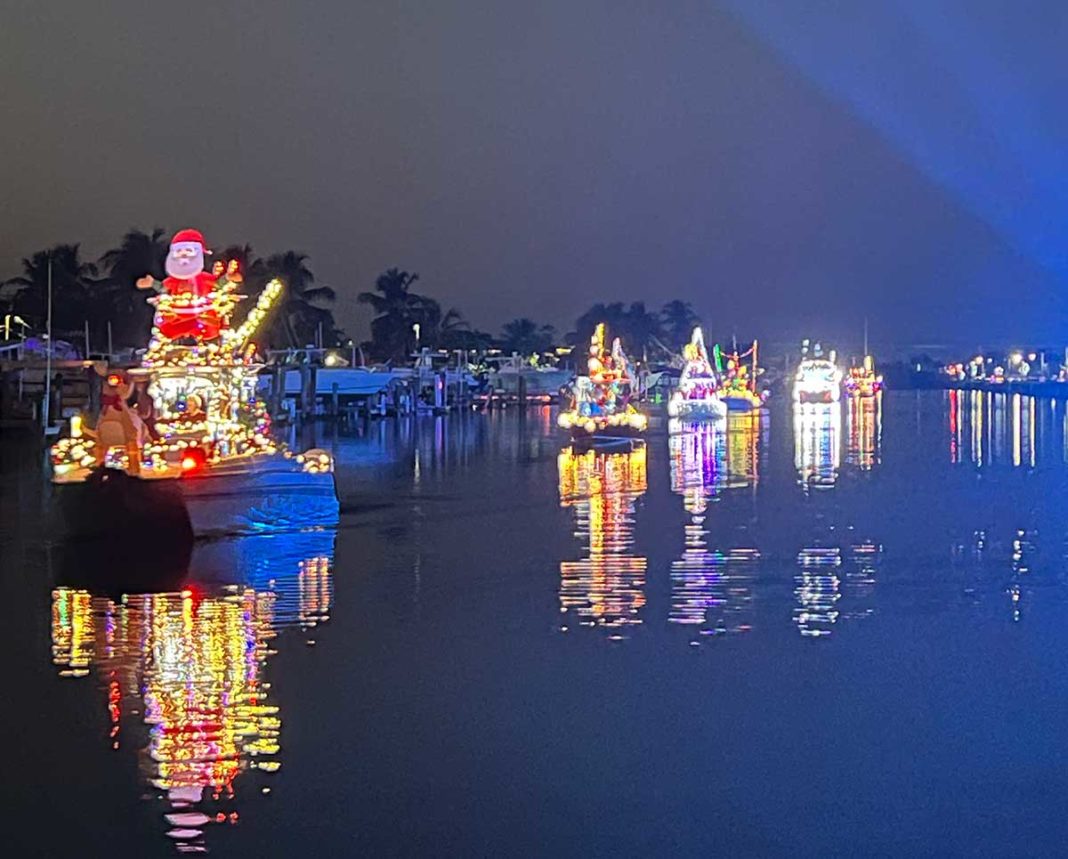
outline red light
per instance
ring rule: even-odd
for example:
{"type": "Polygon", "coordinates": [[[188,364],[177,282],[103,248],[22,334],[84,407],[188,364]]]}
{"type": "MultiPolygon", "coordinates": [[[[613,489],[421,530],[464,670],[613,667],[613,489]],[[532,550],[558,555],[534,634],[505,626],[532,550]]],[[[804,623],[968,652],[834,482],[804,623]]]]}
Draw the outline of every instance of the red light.
{"type": "Polygon", "coordinates": [[[122,382],[122,378],[120,375],[112,373],[107,376],[107,384],[110,386],[115,387],[119,386],[122,382]]]}
{"type": "Polygon", "coordinates": [[[206,463],[206,457],[203,451],[195,448],[191,448],[184,453],[180,463],[183,474],[192,474],[203,468],[206,463]]]}

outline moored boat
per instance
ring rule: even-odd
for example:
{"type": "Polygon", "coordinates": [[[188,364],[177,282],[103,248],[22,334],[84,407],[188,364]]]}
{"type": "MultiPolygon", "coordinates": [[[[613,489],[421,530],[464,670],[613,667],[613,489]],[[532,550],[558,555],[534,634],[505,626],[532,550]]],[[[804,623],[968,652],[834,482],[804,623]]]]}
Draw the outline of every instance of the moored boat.
{"type": "Polygon", "coordinates": [[[509,356],[502,356],[487,358],[487,362],[492,367],[488,379],[491,388],[494,392],[513,397],[523,392],[527,398],[546,399],[554,399],[571,380],[573,373],[569,370],[534,362],[514,353],[509,356]]]}

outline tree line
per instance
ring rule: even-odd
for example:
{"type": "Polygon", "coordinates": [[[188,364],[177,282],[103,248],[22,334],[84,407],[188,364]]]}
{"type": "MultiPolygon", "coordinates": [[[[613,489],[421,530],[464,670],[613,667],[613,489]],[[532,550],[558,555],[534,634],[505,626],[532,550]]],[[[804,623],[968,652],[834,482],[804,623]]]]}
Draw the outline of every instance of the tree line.
{"type": "MultiPolygon", "coordinates": [[[[22,259],[20,274],[3,282],[7,296],[0,311],[20,316],[30,331],[41,332],[46,327],[49,273],[52,281],[52,326],[55,337],[81,343],[87,325],[91,349],[101,352],[110,343],[116,350],[144,345],[154,312],[144,293],[135,289],[135,281],[147,273],[158,279],[165,277],[164,264],[169,248],[168,233],[159,227],[149,232],[129,230],[118,245],[92,261],[83,257],[80,244],[59,244],[22,259]]],[[[277,348],[314,343],[321,332],[325,342],[332,343],[344,335],[336,326],[328,305],[337,298],[332,288],[316,285],[305,254],[291,250],[257,257],[248,245],[229,247],[214,255],[214,259],[238,259],[245,277],[244,290],[254,296],[275,276],[287,285],[284,302],[271,319],[266,345],[277,348]]]]}
{"type": "MultiPolygon", "coordinates": [[[[493,347],[528,355],[546,351],[562,341],[580,345],[587,343],[597,322],[606,322],[612,335],[622,337],[627,349],[637,356],[680,349],[698,320],[688,302],[670,301],[658,311],[650,311],[643,302],[596,304],[576,320],[575,330],[561,337],[553,326],[522,317],[507,322],[497,336],[472,328],[457,308],[444,308],[437,300],[414,290],[420,275],[392,267],[378,276],[372,289],[359,293],[356,300],[372,309],[371,339],[361,345],[369,359],[403,361],[419,347],[477,350],[493,347]]],[[[94,260],[84,258],[79,244],[59,244],[22,259],[20,274],[3,282],[0,314],[15,314],[33,331],[44,331],[46,323],[49,268],[52,281],[52,319],[54,336],[80,343],[88,323],[91,350],[102,351],[110,344],[116,350],[144,345],[154,312],[134,283],[146,273],[162,280],[170,235],[160,227],[150,232],[130,229],[117,246],[94,260]]],[[[306,254],[292,249],[260,256],[248,244],[227,246],[212,257],[224,261],[237,259],[245,278],[242,290],[254,298],[273,277],[286,285],[283,304],[275,311],[260,343],[266,348],[297,348],[313,345],[349,345],[353,343],[336,324],[332,308],[338,298],[334,289],[317,283],[306,254]]]]}

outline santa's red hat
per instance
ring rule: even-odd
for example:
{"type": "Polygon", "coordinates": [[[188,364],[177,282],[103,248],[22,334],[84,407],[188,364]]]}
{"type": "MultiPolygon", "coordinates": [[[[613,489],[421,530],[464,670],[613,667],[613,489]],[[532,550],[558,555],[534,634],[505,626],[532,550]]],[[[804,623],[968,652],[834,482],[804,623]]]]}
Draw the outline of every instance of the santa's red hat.
{"type": "Polygon", "coordinates": [[[193,229],[182,229],[175,234],[171,240],[171,244],[182,243],[198,243],[206,249],[206,243],[200,231],[193,229]]]}

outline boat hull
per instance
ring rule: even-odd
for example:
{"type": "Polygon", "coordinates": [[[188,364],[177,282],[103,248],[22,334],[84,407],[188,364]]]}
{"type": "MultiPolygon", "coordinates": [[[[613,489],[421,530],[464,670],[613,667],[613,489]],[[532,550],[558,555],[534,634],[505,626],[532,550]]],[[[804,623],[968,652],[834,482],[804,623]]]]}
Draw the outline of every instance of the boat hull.
{"type": "Polygon", "coordinates": [[[754,398],[744,397],[722,397],[722,400],[729,412],[749,412],[759,410],[763,405],[763,401],[754,398]]]}
{"type": "Polygon", "coordinates": [[[673,400],[669,402],[668,409],[669,416],[689,421],[713,420],[725,418],[729,406],[722,400],[717,398],[712,400],[704,399],[689,399],[673,400]]]}
{"type": "Polygon", "coordinates": [[[284,460],[251,468],[213,469],[203,474],[178,480],[194,534],[198,537],[249,534],[283,530],[337,526],[339,519],[339,505],[333,472],[311,473],[288,466],[290,461],[284,460]]]}
{"type": "Polygon", "coordinates": [[[185,500],[176,480],[144,480],[117,470],[103,469],[91,474],[87,480],[53,484],[52,497],[60,518],[56,531],[66,540],[75,541],[108,538],[124,541],[144,534],[154,534],[179,541],[192,540],[193,531],[185,500]]]}
{"type": "Polygon", "coordinates": [[[853,398],[870,398],[874,397],[880,392],[882,388],[881,384],[875,385],[856,384],[846,386],[846,394],[853,398]]]}
{"type": "Polygon", "coordinates": [[[837,389],[825,389],[821,390],[805,390],[795,391],[795,399],[798,403],[805,404],[832,404],[839,401],[839,393],[837,389]]]}
{"type": "Polygon", "coordinates": [[[521,376],[523,381],[527,397],[559,396],[560,392],[573,378],[573,373],[569,371],[550,369],[532,369],[520,372],[505,370],[496,371],[490,375],[490,384],[493,390],[512,396],[519,394],[521,376]]]}
{"type": "Polygon", "coordinates": [[[607,427],[589,432],[584,429],[573,427],[570,432],[570,437],[573,444],[580,447],[585,446],[606,447],[630,444],[643,438],[643,431],[627,426],[607,427]]]}
{"type": "Polygon", "coordinates": [[[333,471],[314,473],[304,470],[295,459],[271,457],[247,462],[213,465],[195,474],[178,477],[139,478],[114,470],[101,470],[85,480],[53,485],[61,520],[60,528],[66,539],[124,538],[130,534],[151,533],[177,540],[337,526],[340,510],[333,471]]]}

